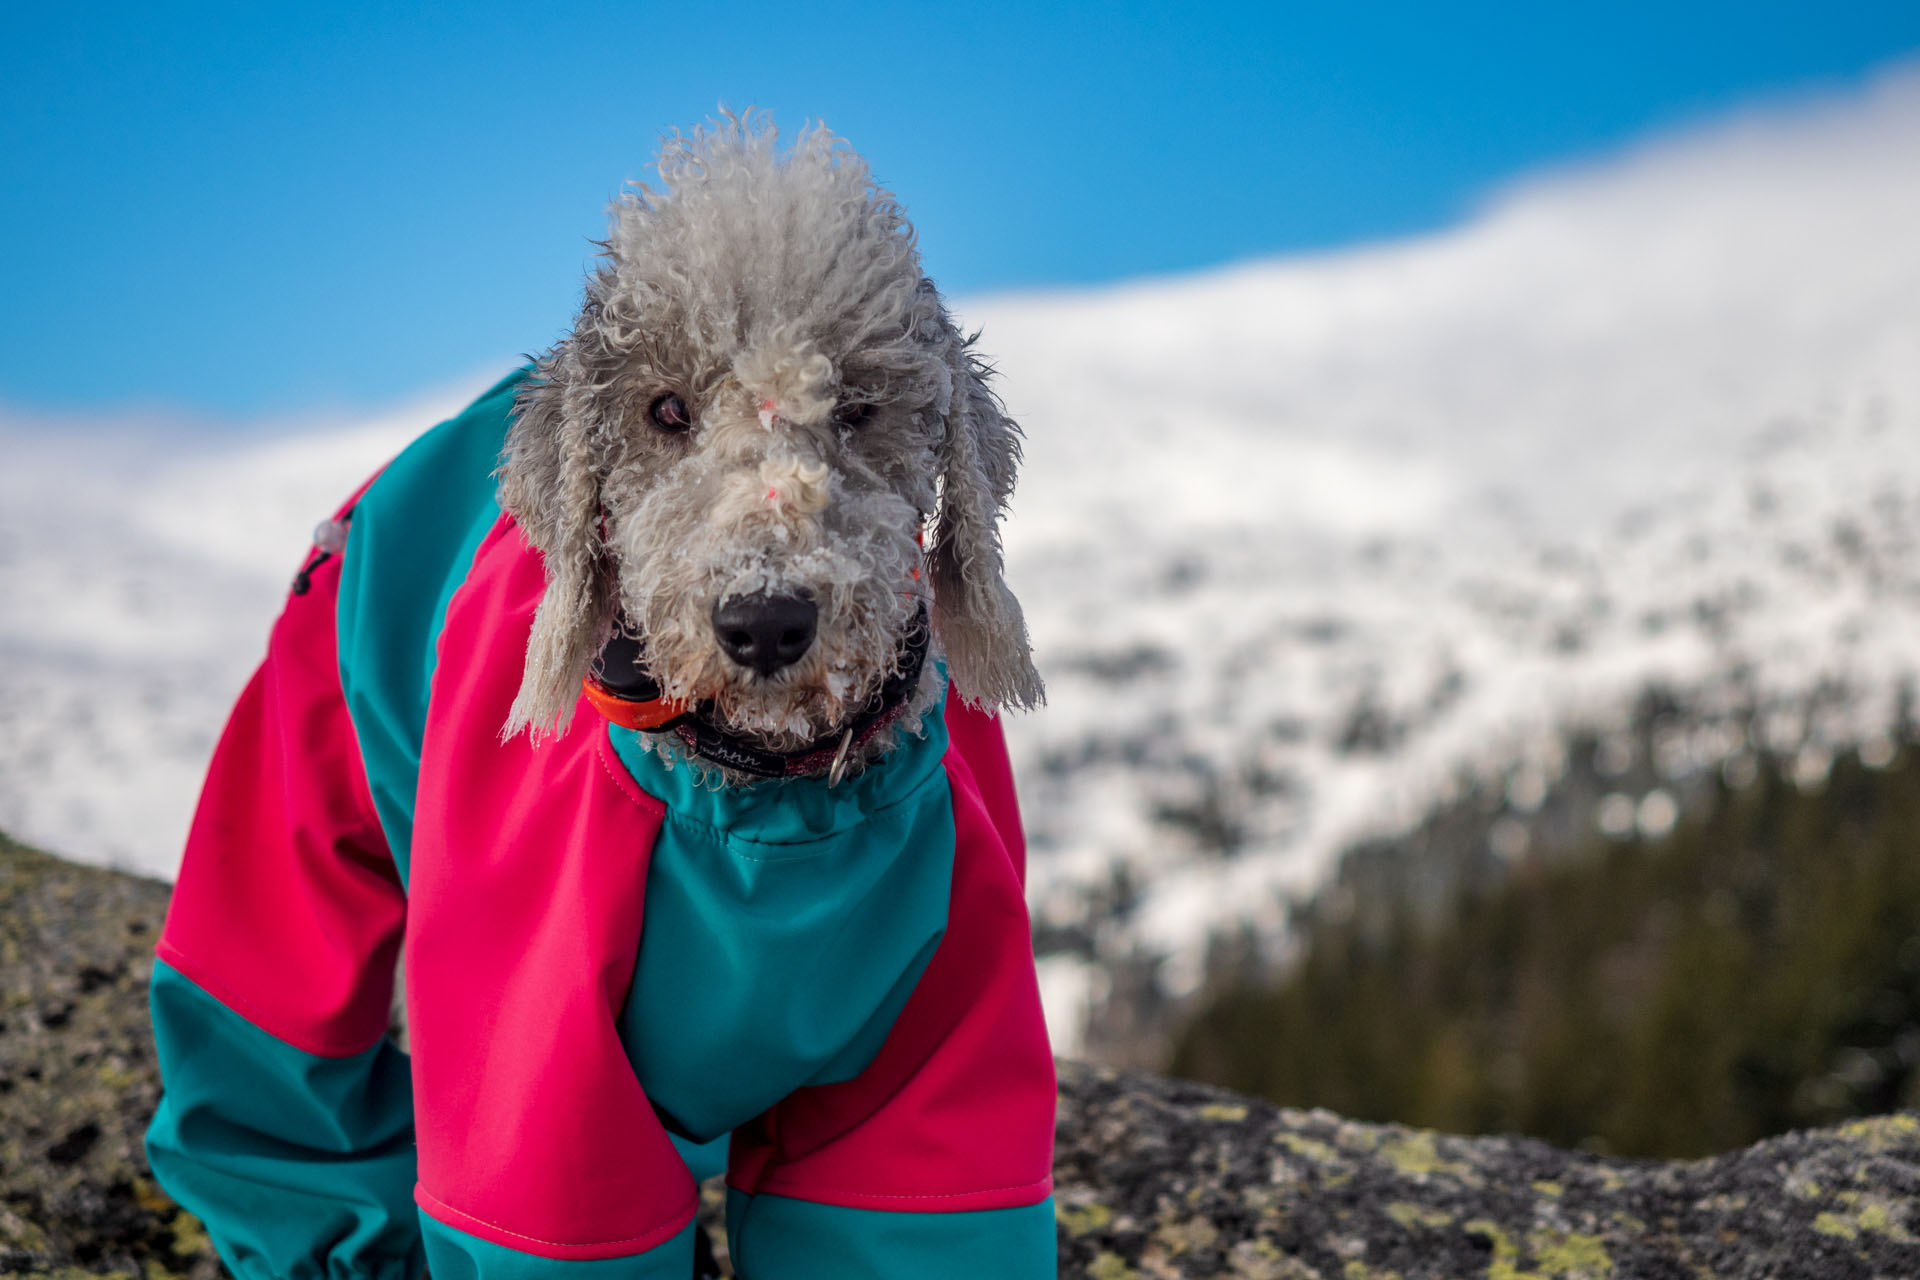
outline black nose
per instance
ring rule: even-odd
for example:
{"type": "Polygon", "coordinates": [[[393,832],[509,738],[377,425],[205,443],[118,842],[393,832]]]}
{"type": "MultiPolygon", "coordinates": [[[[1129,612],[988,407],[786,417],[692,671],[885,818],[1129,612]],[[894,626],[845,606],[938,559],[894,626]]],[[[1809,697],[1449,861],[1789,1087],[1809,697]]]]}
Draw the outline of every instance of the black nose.
{"type": "Polygon", "coordinates": [[[818,612],[815,603],[798,596],[758,594],[729,598],[714,607],[712,625],[721,648],[737,662],[766,676],[797,661],[806,653],[815,638],[818,612]]]}

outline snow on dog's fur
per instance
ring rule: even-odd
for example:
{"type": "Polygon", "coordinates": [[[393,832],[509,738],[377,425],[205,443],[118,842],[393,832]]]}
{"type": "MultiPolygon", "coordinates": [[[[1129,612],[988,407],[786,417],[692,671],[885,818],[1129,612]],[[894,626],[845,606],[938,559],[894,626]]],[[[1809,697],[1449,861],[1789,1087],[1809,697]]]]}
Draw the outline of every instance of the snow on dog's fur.
{"type": "MultiPolygon", "coordinates": [[[[987,385],[987,373],[921,269],[913,231],[894,196],[874,185],[865,162],[824,127],[805,130],[785,152],[765,118],[749,114],[667,139],[658,163],[660,188],[635,183],[613,206],[611,231],[571,334],[537,362],[500,469],[503,502],[545,560],[548,580],[506,732],[546,733],[567,724],[583,677],[621,615],[644,642],[648,668],[668,697],[710,704],[718,721],[776,751],[796,748],[839,728],[863,709],[899,662],[903,635],[927,603],[937,646],[960,693],[979,704],[1031,708],[1043,698],[1019,606],[1003,581],[999,528],[1019,461],[1019,432],[987,385]],[[819,607],[817,639],[801,660],[766,677],[732,660],[715,641],[715,603],[758,592],[807,596],[819,607]],[[651,411],[667,395],[681,397],[693,424],[686,431],[663,430],[651,411]]],[[[936,688],[929,662],[920,705],[936,688]]]]}

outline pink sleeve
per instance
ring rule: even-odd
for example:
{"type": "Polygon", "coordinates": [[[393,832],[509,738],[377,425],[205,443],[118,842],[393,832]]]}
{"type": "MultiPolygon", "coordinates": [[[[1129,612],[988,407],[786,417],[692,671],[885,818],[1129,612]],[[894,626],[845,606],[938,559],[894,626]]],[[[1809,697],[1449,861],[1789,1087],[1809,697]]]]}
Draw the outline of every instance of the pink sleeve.
{"type": "MultiPolygon", "coordinates": [[[[411,877],[414,918],[407,941],[408,995],[420,1178],[415,1201],[439,1225],[517,1253],[564,1261],[602,1260],[676,1249],[697,1208],[697,1189],[647,1100],[619,1035],[617,1019],[632,979],[643,917],[648,863],[665,808],[638,789],[615,758],[603,723],[583,703],[567,733],[536,745],[524,734],[502,742],[499,731],[520,682],[528,631],[546,583],[542,563],[504,516],[481,545],[471,572],[448,606],[440,649],[469,657],[438,669],[423,749],[411,877]]],[[[453,1237],[429,1230],[430,1245],[453,1237]]]]}
{"type": "Polygon", "coordinates": [[[1025,885],[1026,847],[1011,765],[1007,753],[1002,724],[998,715],[967,706],[961,698],[950,695],[946,705],[946,722],[952,749],[965,760],[981,799],[997,831],[1021,885],[1025,885]]]}

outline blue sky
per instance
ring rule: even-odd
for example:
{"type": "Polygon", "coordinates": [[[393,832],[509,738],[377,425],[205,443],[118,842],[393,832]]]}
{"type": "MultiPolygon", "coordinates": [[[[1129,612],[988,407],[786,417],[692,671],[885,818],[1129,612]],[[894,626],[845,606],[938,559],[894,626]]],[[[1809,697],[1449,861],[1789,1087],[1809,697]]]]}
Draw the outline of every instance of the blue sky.
{"type": "Polygon", "coordinates": [[[719,104],[768,106],[787,128],[817,116],[849,138],[915,216],[929,270],[951,295],[1101,282],[1410,233],[1456,221],[1504,180],[1754,99],[1843,84],[1920,47],[1920,6],[1910,3],[1494,5],[1441,4],[1091,5],[629,5],[35,6],[14,11],[0,65],[0,228],[9,256],[0,327],[0,404],[18,412],[171,410],[229,420],[382,404],[548,344],[565,329],[607,203],[626,177],[640,177],[662,130],[702,119],[719,104]]]}

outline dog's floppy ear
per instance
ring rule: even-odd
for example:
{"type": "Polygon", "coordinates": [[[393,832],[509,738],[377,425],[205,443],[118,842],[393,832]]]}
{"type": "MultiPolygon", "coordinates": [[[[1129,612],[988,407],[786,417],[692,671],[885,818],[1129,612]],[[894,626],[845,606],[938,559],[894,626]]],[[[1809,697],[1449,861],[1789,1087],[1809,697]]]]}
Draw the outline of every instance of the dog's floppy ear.
{"type": "Polygon", "coordinates": [[[613,625],[613,591],[600,535],[600,479],[592,448],[594,407],[571,339],[542,359],[518,396],[514,422],[508,434],[499,472],[501,505],[515,518],[525,538],[543,554],[547,584],[531,629],[521,686],[503,730],[503,737],[528,729],[534,738],[563,731],[571,720],[582,680],[613,625]]]}
{"type": "Polygon", "coordinates": [[[1042,680],[1034,667],[1022,609],[1004,580],[999,523],[1012,493],[1021,453],[1019,430],[987,383],[991,372],[972,349],[975,337],[963,336],[942,307],[937,317],[943,361],[950,385],[944,437],[939,446],[940,497],[929,560],[934,597],[933,622],[956,686],[969,703],[1033,709],[1045,700],[1042,680]]]}

